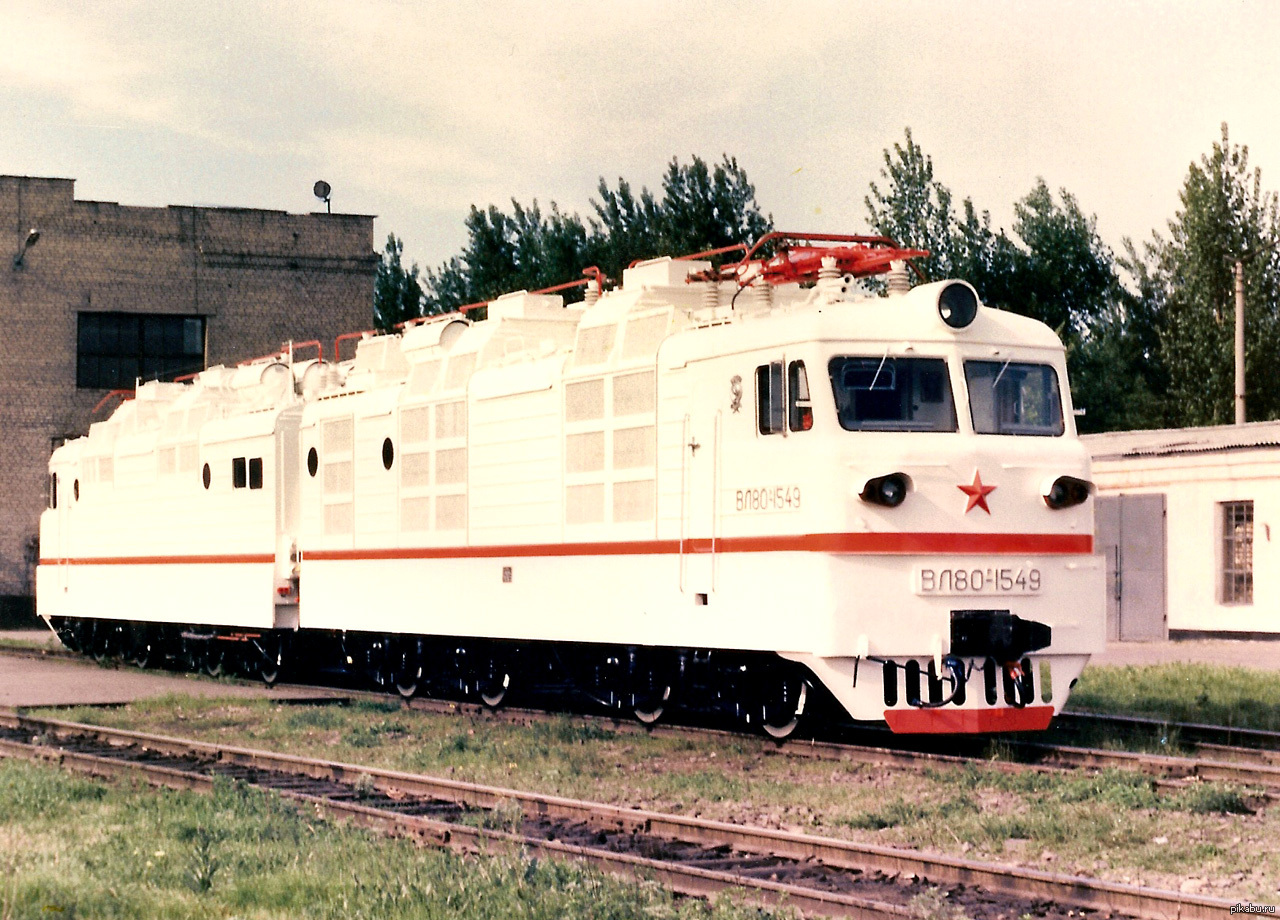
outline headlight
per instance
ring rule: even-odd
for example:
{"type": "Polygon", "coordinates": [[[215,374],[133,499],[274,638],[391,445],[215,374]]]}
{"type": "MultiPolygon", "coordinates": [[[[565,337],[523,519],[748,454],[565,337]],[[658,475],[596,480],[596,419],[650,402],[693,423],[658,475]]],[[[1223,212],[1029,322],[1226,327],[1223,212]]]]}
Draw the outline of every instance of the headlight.
{"type": "Polygon", "coordinates": [[[896,472],[888,475],[874,478],[867,481],[859,497],[864,501],[888,507],[896,507],[904,501],[910,487],[910,481],[906,475],[900,472],[896,472]]]}
{"type": "Polygon", "coordinates": [[[1059,476],[1047,489],[1044,494],[1044,500],[1049,507],[1056,510],[1076,506],[1085,502],[1093,491],[1094,487],[1092,483],[1070,476],[1059,476]]]}
{"type": "Polygon", "coordinates": [[[978,307],[978,300],[975,290],[968,284],[961,281],[953,281],[945,285],[938,295],[937,308],[939,315],[948,326],[957,329],[965,328],[975,320],[978,307]]]}

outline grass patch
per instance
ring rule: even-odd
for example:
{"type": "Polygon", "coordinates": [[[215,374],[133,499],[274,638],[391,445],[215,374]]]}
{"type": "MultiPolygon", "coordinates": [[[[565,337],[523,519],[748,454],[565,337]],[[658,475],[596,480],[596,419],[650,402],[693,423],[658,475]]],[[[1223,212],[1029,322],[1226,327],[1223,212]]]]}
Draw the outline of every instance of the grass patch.
{"type": "Polygon", "coordinates": [[[315,820],[274,795],[222,782],[209,795],[144,789],[130,784],[100,785],[43,765],[3,761],[0,770],[0,917],[174,918],[239,917],[393,918],[406,917],[509,918],[697,918],[741,920],[761,914],[726,901],[711,904],[674,898],[655,885],[621,882],[590,868],[506,854],[467,858],[436,850],[419,850],[407,841],[383,839],[361,830],[315,820]]]}
{"type": "MultiPolygon", "coordinates": [[[[924,771],[778,755],[772,743],[746,736],[693,738],[629,733],[565,717],[521,726],[482,715],[433,714],[382,703],[335,706],[282,705],[264,700],[197,700],[174,697],[166,702],[64,715],[109,725],[325,758],[660,811],[1039,866],[1059,871],[1176,889],[1186,877],[1215,873],[1231,885],[1213,892],[1261,902],[1275,894],[1274,878],[1280,878],[1280,808],[1249,813],[1250,800],[1242,791],[1208,782],[1174,794],[1157,792],[1148,778],[1127,772],[1007,773],[991,765],[941,766],[924,771]]],[[[487,818],[477,813],[468,819],[507,827],[518,818],[514,811],[487,818]]],[[[225,869],[215,869],[215,886],[225,869]]]]}
{"type": "Polygon", "coordinates": [[[1152,666],[1090,667],[1085,670],[1071,698],[1072,709],[1111,714],[1138,715],[1177,722],[1205,723],[1280,732],[1280,674],[1234,667],[1182,662],[1171,662],[1152,666]]]}

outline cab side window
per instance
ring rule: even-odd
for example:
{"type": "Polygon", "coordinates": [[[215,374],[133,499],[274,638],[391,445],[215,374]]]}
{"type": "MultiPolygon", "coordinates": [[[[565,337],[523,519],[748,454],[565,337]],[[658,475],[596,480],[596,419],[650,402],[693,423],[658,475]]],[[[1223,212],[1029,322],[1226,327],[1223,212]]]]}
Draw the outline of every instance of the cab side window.
{"type": "Polygon", "coordinates": [[[783,366],[781,362],[775,362],[770,364],[759,366],[756,371],[756,382],[758,429],[761,435],[782,433],[784,424],[784,410],[785,398],[783,382],[783,366]]]}
{"type": "Polygon", "coordinates": [[[758,430],[760,434],[765,435],[811,430],[813,423],[812,406],[806,368],[803,361],[796,360],[786,365],[779,361],[757,367],[755,374],[758,430]]]}
{"type": "Polygon", "coordinates": [[[809,431],[813,425],[813,415],[806,369],[803,361],[791,361],[788,368],[788,420],[791,431],[809,431]]]}

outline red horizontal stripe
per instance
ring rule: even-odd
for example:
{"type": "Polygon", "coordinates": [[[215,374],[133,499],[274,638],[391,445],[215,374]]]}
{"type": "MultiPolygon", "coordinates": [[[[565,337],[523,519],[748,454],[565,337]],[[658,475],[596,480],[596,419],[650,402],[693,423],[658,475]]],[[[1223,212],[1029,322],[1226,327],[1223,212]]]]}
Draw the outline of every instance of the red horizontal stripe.
{"type": "Polygon", "coordinates": [[[72,565],[181,565],[208,564],[273,564],[276,558],[271,554],[211,554],[204,555],[89,557],[42,558],[38,561],[41,566],[72,565]]]}
{"type": "Polygon", "coordinates": [[[905,533],[883,533],[780,535],[720,538],[714,541],[707,539],[580,543],[323,550],[304,550],[304,558],[319,561],[343,561],[366,560],[641,555],[700,554],[711,553],[812,552],[846,554],[1017,555],[1056,555],[1093,553],[1092,535],[1040,534],[987,534],[905,533]]]}
{"type": "MultiPolygon", "coordinates": [[[[305,550],[304,557],[318,561],[524,557],[563,557],[726,553],[801,552],[895,555],[919,554],[940,555],[1047,555],[1090,554],[1093,550],[1093,536],[1064,534],[922,533],[868,533],[776,535],[706,539],[463,546],[321,550],[305,550]]],[[[272,554],[215,554],[203,555],[42,558],[39,565],[170,565],[193,564],[262,564],[275,562],[272,554]]]]}
{"type": "Polygon", "coordinates": [[[1040,731],[1048,728],[1053,716],[1053,706],[1031,706],[1023,708],[962,709],[935,708],[897,709],[886,710],[884,714],[890,729],[896,733],[979,733],[1025,731],[1040,731]]]}

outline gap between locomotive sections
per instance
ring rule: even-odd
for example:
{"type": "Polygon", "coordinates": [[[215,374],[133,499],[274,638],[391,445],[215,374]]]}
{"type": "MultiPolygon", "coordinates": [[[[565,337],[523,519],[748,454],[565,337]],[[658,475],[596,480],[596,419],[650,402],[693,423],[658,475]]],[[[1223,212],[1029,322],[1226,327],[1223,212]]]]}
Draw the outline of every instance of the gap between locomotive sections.
{"type": "Polygon", "coordinates": [[[701,897],[731,888],[746,888],[762,903],[793,905],[811,914],[910,917],[909,897],[940,884],[978,920],[1014,909],[1017,915],[1068,917],[1067,908],[1158,920],[1206,920],[1230,908],[1228,901],[952,858],[926,856],[918,852],[624,808],[412,774],[168,737],[0,713],[0,755],[55,762],[77,771],[110,776],[142,770],[153,785],[205,790],[220,776],[272,790],[295,801],[370,826],[473,852],[489,846],[508,846],[589,861],[613,871],[652,877],[678,892],[701,897]],[[475,811],[494,813],[513,830],[457,823],[475,811]]]}

